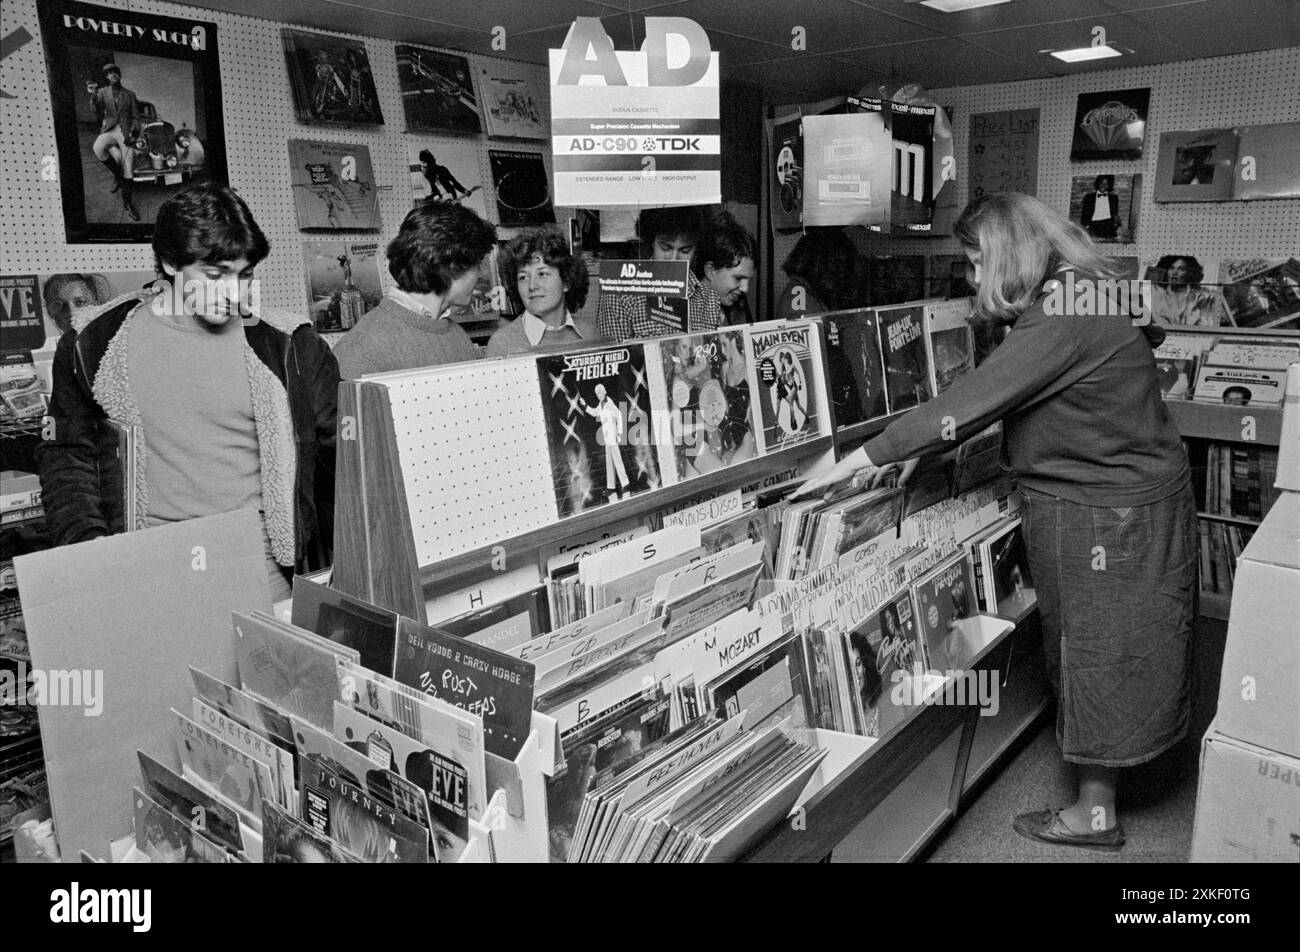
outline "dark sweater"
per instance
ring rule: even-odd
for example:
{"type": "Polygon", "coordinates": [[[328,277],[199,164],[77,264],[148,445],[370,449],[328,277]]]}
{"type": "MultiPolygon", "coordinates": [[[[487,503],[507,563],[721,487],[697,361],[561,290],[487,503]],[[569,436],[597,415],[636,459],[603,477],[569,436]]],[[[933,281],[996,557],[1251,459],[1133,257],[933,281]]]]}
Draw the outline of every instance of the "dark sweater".
{"type": "Polygon", "coordinates": [[[1004,459],[1024,487],[1084,505],[1122,507],[1147,504],[1167,497],[1182,487],[1190,472],[1181,439],[1162,400],[1152,349],[1164,335],[1155,328],[1134,327],[1131,318],[1120,316],[1048,316],[1044,311],[1044,294],[1017,319],[1003,343],[977,368],[960,378],[941,395],[909,412],[864,446],[867,455],[877,466],[952,447],[954,442],[943,438],[948,423],[955,422],[958,441],[1000,419],[1004,422],[1004,459]]]}

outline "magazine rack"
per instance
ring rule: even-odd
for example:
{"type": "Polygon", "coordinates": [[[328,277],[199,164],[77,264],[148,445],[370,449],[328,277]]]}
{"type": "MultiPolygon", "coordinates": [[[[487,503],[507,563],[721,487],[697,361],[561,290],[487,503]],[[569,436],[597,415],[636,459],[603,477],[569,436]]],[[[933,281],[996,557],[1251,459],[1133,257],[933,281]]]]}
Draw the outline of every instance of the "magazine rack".
{"type": "MultiPolygon", "coordinates": [[[[556,514],[548,453],[536,391],[536,368],[532,359],[476,362],[346,382],[340,386],[333,588],[427,624],[426,601],[435,593],[538,560],[539,550],[619,521],[646,515],[690,499],[757,482],[775,473],[809,465],[832,456],[834,439],[830,434],[710,473],[561,519],[556,514]],[[412,398],[441,408],[415,436],[438,446],[422,446],[424,459],[403,458],[402,445],[412,446],[410,415],[432,414],[433,410],[411,409],[412,398]],[[468,426],[447,420],[447,402],[455,397],[474,405],[506,404],[468,426]],[[472,524],[442,547],[438,534],[453,513],[472,524]],[[429,508],[413,510],[412,498],[429,508]]],[[[824,406],[825,382],[816,383],[824,406]]]]}

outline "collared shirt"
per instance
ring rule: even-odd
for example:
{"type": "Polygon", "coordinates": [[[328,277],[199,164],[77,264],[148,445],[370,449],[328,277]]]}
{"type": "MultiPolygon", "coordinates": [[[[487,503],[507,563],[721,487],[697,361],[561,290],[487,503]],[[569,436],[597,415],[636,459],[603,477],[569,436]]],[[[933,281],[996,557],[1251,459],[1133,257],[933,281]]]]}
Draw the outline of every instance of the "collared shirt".
{"type": "Polygon", "coordinates": [[[1097,192],[1095,196],[1094,208],[1091,220],[1096,221],[1107,220],[1111,218],[1110,203],[1110,193],[1104,193],[1097,192]]]}
{"type": "MultiPolygon", "coordinates": [[[[439,320],[442,315],[434,314],[431,310],[417,300],[409,293],[397,287],[389,287],[385,295],[404,308],[431,320],[439,320]]],[[[443,314],[447,313],[451,308],[445,308],[443,314]]]]}
{"type": "Polygon", "coordinates": [[[547,331],[561,331],[567,328],[572,328],[579,338],[585,338],[575,321],[571,312],[566,311],[564,323],[558,328],[551,328],[544,320],[526,310],[521,317],[523,331],[531,347],[538,347],[547,331]]]}
{"type": "Polygon", "coordinates": [[[601,294],[598,310],[598,325],[601,336],[616,340],[636,338],[649,338],[717,329],[723,321],[717,292],[690,272],[688,276],[687,293],[688,310],[687,325],[685,329],[651,317],[648,299],[644,296],[620,293],[612,294],[601,294]]]}

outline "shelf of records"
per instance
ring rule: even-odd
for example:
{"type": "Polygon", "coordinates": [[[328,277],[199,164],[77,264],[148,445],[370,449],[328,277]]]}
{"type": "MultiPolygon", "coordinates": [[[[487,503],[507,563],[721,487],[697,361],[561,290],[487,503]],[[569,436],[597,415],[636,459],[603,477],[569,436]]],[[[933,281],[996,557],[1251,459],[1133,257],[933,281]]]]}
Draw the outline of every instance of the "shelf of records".
{"type": "MultiPolygon", "coordinates": [[[[197,663],[164,748],[146,751],[119,804],[98,804],[113,819],[134,811],[135,830],[110,851],[115,860],[593,860],[717,861],[741,858],[814,793],[888,761],[900,784],[915,765],[893,739],[905,725],[937,738],[932,722],[954,718],[969,731],[978,698],[953,695],[969,669],[1003,644],[1035,604],[1010,482],[996,475],[968,489],[950,468],[918,474],[907,488],[850,485],[829,498],[790,502],[797,476],[764,486],[761,473],[794,468],[832,450],[823,319],[365,378],[344,390],[335,564],[329,583],[299,577],[287,618],[234,608],[233,670],[224,682],[197,663]],[[475,556],[493,523],[457,538],[462,522],[501,519],[497,563],[462,587],[426,583],[427,568],[475,556]],[[195,805],[221,814],[224,837],[169,818],[190,816],[195,805]],[[639,444],[617,438],[639,426],[654,438],[639,444]],[[512,480],[492,486],[494,467],[512,480]]],[[[910,386],[887,388],[884,410],[932,391],[913,366],[910,386]]],[[[925,306],[916,306],[915,330],[886,335],[925,355],[925,306]]],[[[965,772],[969,743],[948,768],[944,792],[965,772]]],[[[42,663],[39,625],[31,633],[34,665],[42,663]]],[[[57,815],[60,783],[51,773],[51,798],[57,815]]],[[[860,312],[880,334],[881,315],[860,312]]],[[[931,834],[946,814],[923,818],[931,834]]],[[[137,740],[121,756],[134,764],[137,740]]]]}
{"type": "MultiPolygon", "coordinates": [[[[554,626],[540,585],[472,613],[426,625],[308,578],[296,577],[288,616],[234,610],[227,639],[237,675],[229,682],[191,665],[192,695],[169,712],[157,696],[141,701],[172,726],[167,748],[137,751],[138,734],[116,739],[119,754],[140,768],[129,797],[103,808],[134,817],[133,832],[109,850],[114,862],[724,861],[741,858],[811,796],[891,760],[901,779],[912,772],[906,737],[937,736],[933,721],[966,726],[985,697],[976,694],[974,675],[1035,603],[1011,484],[997,479],[959,497],[932,501],[901,487],[849,488],[827,499],[796,503],[758,491],[744,501],[744,529],[730,519],[687,527],[670,525],[577,560],[586,593],[577,620],[554,626]],[[206,819],[201,829],[186,821],[198,808],[206,819]]],[[[58,729],[49,732],[47,759],[66,763],[58,729]]],[[[41,633],[32,629],[32,664],[43,670],[41,633]]],[[[123,544],[132,533],[95,544],[123,544]]]]}

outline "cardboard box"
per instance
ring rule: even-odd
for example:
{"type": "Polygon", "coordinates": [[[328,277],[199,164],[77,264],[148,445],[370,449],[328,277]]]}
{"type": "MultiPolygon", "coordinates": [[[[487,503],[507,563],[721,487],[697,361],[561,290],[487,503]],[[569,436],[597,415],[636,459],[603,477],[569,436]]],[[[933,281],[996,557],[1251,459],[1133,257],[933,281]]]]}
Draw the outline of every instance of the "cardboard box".
{"type": "Polygon", "coordinates": [[[1191,862],[1269,862],[1300,863],[1300,760],[1254,745],[1242,743],[1223,736],[1212,726],[1203,743],[1191,862]]]}
{"type": "Polygon", "coordinates": [[[1216,727],[1223,735],[1300,758],[1300,615],[1300,493],[1282,492],[1238,560],[1219,693],[1216,727]]]}
{"type": "Polygon", "coordinates": [[[233,684],[237,675],[231,612],[271,609],[260,516],[255,510],[242,510],[18,556],[15,561],[31,655],[30,669],[41,673],[51,692],[38,709],[55,832],[64,861],[77,862],[83,850],[98,858],[110,855],[110,842],[132,831],[131,790],[139,782],[137,749],[143,749],[167,765],[179,767],[169,708],[189,710],[193,691],[188,664],[233,684]]]}

